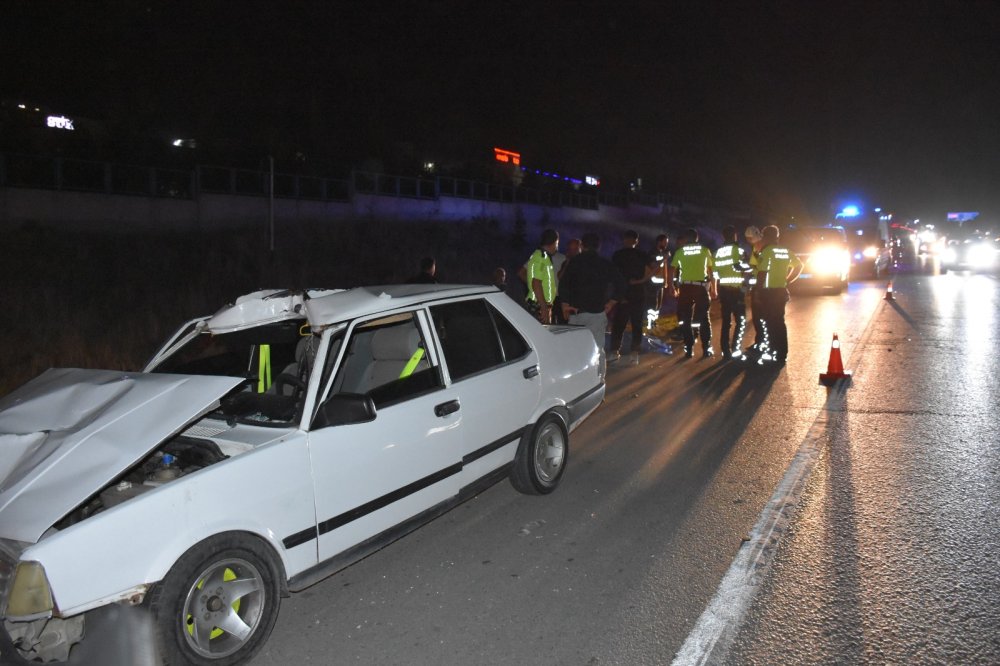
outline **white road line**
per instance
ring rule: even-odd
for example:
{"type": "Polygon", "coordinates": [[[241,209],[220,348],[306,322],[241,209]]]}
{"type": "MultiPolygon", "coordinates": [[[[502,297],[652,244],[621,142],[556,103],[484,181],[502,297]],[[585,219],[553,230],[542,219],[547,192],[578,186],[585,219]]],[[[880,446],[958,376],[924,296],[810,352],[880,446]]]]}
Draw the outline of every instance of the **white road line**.
{"type": "Polygon", "coordinates": [[[793,512],[800,500],[802,491],[829,435],[828,429],[831,401],[837,395],[842,396],[844,388],[841,384],[830,392],[826,403],[804,439],[781,481],[762,512],[747,541],[743,543],[710,603],[701,616],[673,661],[674,666],[720,663],[750,604],[766,574],[780,539],[787,530],[793,512]]]}
{"type": "MultiPolygon", "coordinates": [[[[822,451],[823,446],[832,434],[831,419],[838,419],[843,407],[844,393],[848,384],[842,381],[830,390],[822,408],[803,440],[779,484],[763,510],[747,541],[743,543],[712,599],[673,660],[673,666],[683,666],[721,663],[743,620],[744,616],[766,575],[781,537],[787,530],[808,478],[822,451]]],[[[865,332],[853,350],[861,349],[872,332],[872,324],[878,311],[870,318],[865,332]]]]}

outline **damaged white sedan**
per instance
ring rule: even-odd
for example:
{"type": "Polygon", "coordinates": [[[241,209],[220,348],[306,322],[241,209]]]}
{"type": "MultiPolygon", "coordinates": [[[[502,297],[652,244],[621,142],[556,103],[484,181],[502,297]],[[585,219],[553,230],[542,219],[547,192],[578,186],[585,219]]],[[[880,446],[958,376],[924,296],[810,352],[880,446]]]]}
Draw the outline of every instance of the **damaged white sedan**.
{"type": "Polygon", "coordinates": [[[241,298],[214,315],[188,322],[139,373],[53,368],[0,401],[0,657],[75,662],[73,651],[88,648],[98,615],[137,606],[149,620],[158,657],[169,663],[228,664],[248,661],[264,644],[275,622],[281,597],[310,585],[383,546],[504,477],[523,493],[545,494],[556,488],[567,464],[569,433],[601,404],[605,380],[593,336],[583,327],[542,327],[510,298],[491,287],[411,285],[303,292],[261,291],[241,298]]]}

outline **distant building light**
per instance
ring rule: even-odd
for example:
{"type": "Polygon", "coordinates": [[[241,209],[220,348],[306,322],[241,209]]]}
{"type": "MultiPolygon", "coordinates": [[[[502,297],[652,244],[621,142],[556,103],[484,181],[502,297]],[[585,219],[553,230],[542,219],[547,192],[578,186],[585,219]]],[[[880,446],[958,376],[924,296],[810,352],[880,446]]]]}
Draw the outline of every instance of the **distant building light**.
{"type": "Polygon", "coordinates": [[[493,147],[495,158],[498,162],[511,163],[515,165],[520,165],[521,157],[520,153],[496,147],[493,147]]]}
{"type": "Polygon", "coordinates": [[[197,147],[197,143],[195,139],[175,139],[170,143],[175,147],[181,147],[185,148],[194,149],[197,147]]]}
{"type": "Polygon", "coordinates": [[[176,147],[181,147],[183,143],[183,139],[177,139],[173,140],[172,145],[176,147]]]}
{"type": "Polygon", "coordinates": [[[26,109],[26,105],[24,104],[18,104],[18,108],[21,109],[26,109]]]}
{"type": "Polygon", "coordinates": [[[874,212],[879,213],[881,213],[882,209],[879,207],[878,207],[874,209],[874,212]]]}
{"type": "Polygon", "coordinates": [[[432,161],[426,161],[423,165],[424,171],[429,173],[434,171],[436,164],[432,161]]]}
{"type": "Polygon", "coordinates": [[[47,127],[66,130],[74,130],[73,121],[72,119],[62,116],[47,116],[47,127]]]}

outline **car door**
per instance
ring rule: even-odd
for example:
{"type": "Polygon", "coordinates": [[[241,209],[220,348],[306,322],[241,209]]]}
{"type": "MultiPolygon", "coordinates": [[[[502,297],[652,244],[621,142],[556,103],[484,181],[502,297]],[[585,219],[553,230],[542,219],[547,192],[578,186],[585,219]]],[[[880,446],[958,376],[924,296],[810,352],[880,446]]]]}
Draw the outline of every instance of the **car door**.
{"type": "Polygon", "coordinates": [[[327,360],[335,364],[324,392],[327,401],[336,396],[366,396],[372,399],[376,412],[371,420],[311,429],[309,436],[317,514],[318,554],[321,561],[342,552],[454,496],[459,490],[461,465],[460,410],[446,392],[436,351],[429,345],[425,312],[413,311],[355,322],[348,330],[342,344],[327,360]]]}
{"type": "Polygon", "coordinates": [[[508,463],[513,459],[520,438],[538,404],[541,387],[537,353],[504,315],[484,298],[475,298],[432,306],[430,310],[433,326],[441,346],[449,381],[449,389],[461,403],[463,471],[463,485],[470,484],[508,463]]]}

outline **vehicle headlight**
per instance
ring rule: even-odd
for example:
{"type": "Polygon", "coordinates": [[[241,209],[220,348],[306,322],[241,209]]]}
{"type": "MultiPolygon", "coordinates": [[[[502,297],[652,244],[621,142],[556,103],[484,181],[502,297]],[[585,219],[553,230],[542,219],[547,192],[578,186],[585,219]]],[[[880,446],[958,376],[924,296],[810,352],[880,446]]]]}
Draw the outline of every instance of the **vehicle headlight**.
{"type": "Polygon", "coordinates": [[[968,250],[968,263],[972,266],[978,268],[985,268],[993,266],[997,259],[996,252],[992,246],[985,244],[977,244],[972,246],[968,250]]]}
{"type": "Polygon", "coordinates": [[[842,274],[845,270],[845,265],[849,265],[850,258],[849,253],[833,248],[824,248],[816,251],[812,256],[810,260],[810,268],[812,272],[819,274],[842,274]]]}
{"type": "Polygon", "coordinates": [[[873,259],[877,256],[879,251],[876,246],[867,246],[863,251],[863,256],[868,259],[873,259]]]}
{"type": "Polygon", "coordinates": [[[5,615],[8,620],[27,620],[51,616],[54,606],[51,590],[43,567],[39,562],[31,561],[23,561],[18,563],[10,589],[5,615]]]}
{"type": "Polygon", "coordinates": [[[946,263],[955,263],[957,260],[957,251],[953,247],[949,247],[944,249],[942,253],[942,260],[946,263]]]}

